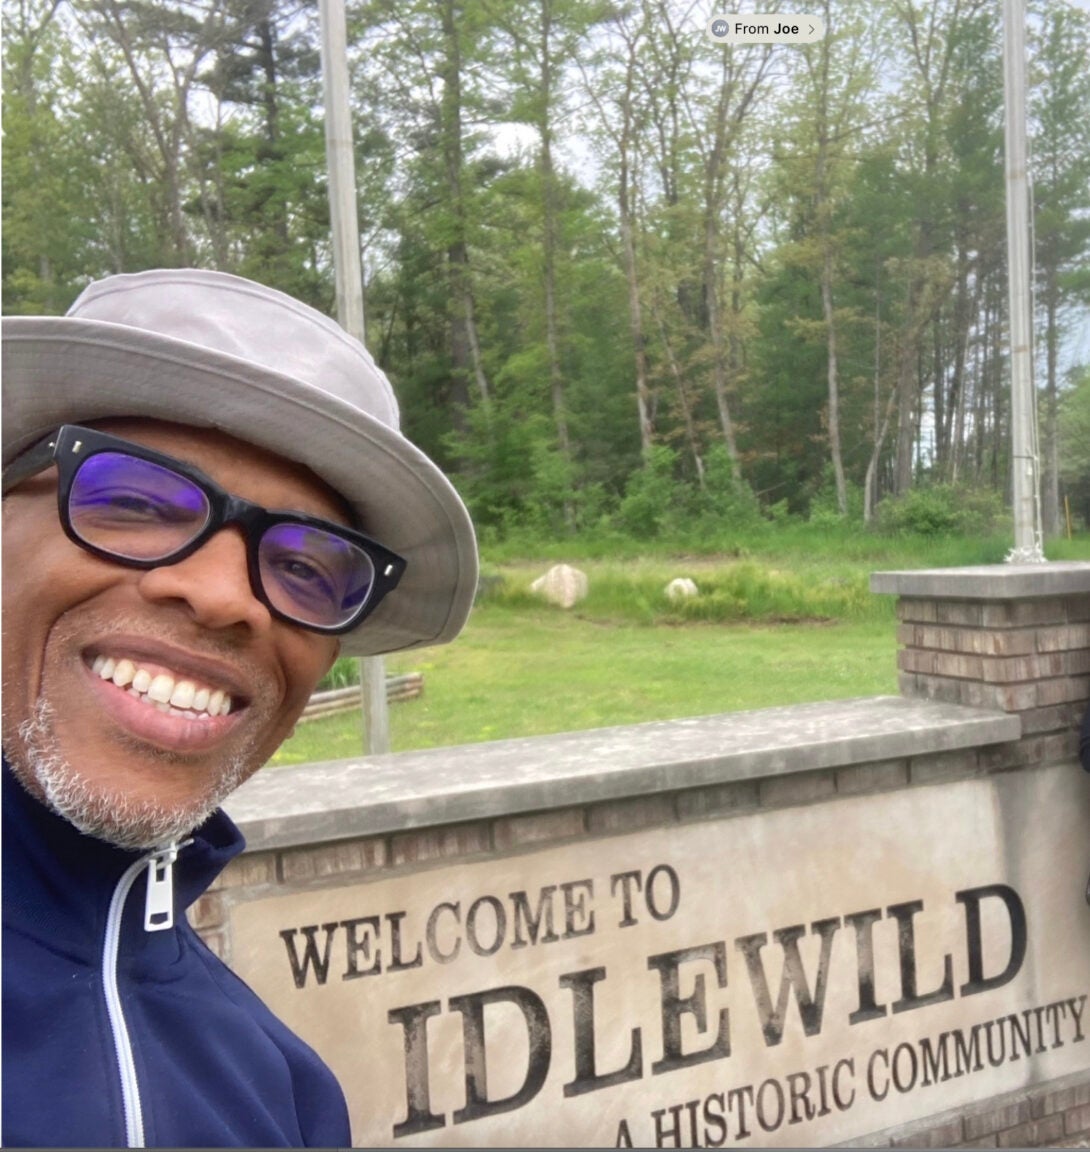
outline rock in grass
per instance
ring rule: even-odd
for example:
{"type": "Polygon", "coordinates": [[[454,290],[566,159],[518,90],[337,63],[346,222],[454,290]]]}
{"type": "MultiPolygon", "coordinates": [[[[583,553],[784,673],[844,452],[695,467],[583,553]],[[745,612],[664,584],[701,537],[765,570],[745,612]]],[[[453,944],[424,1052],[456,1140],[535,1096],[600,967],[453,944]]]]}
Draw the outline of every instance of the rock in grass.
{"type": "Polygon", "coordinates": [[[699,593],[697,586],[691,578],[675,578],[664,589],[665,595],[672,601],[696,597],[699,593]]]}
{"type": "Polygon", "coordinates": [[[570,608],[575,604],[586,598],[588,591],[588,580],[585,572],[565,564],[555,565],[531,584],[531,591],[541,596],[549,602],[564,608],[570,608]]]}

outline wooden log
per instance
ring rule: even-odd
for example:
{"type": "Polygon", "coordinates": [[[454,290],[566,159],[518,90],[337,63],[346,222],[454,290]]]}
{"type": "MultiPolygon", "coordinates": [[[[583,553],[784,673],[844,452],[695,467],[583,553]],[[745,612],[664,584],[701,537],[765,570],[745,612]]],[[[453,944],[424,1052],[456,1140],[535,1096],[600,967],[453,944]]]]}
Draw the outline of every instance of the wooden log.
{"type": "MultiPolygon", "coordinates": [[[[343,687],[316,692],[311,697],[299,720],[304,721],[351,710],[360,707],[360,686],[356,684],[343,687]]],[[[389,702],[416,698],[423,693],[423,674],[418,672],[386,677],[386,695],[389,702]]]]}

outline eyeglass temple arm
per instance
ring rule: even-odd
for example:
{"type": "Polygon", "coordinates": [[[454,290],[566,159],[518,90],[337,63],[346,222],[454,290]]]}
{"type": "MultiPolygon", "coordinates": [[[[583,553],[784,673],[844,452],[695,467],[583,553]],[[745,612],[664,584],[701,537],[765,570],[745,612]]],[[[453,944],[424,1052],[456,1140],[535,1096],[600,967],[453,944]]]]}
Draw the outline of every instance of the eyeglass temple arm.
{"type": "Polygon", "coordinates": [[[53,462],[57,433],[50,433],[35,445],[23,453],[4,470],[2,476],[2,492],[6,495],[10,490],[30,477],[44,470],[53,462]]]}

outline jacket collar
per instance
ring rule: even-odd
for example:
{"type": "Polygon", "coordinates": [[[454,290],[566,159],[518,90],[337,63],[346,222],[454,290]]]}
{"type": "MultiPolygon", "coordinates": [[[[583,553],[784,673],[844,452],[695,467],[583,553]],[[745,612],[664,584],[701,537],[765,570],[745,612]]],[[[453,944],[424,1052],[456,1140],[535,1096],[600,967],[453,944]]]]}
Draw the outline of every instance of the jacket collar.
{"type": "MultiPolygon", "coordinates": [[[[121,849],[85,834],[28,794],[4,759],[2,776],[3,923],[77,959],[96,962],[114,889],[127,868],[150,853],[121,849]]],[[[145,933],[142,924],[147,878],[141,873],[126,903],[123,938],[134,949],[168,960],[177,955],[176,931],[187,909],[209,886],[229,861],[246,847],[242,835],[226,814],[219,810],[192,833],[192,842],[179,853],[174,869],[175,931],[145,933]]]]}

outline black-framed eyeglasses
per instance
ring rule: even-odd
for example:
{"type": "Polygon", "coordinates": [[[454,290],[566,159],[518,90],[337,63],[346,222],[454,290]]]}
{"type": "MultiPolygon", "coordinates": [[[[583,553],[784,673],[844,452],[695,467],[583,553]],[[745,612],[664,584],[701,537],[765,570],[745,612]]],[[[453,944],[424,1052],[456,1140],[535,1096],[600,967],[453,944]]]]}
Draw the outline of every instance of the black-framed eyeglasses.
{"type": "Polygon", "coordinates": [[[357,626],[399,582],[407,561],[362,533],[327,520],[294,511],[270,510],[227,492],[195,466],[144,446],[84,426],[64,425],[16,459],[3,473],[3,493],[55,463],[58,469],[58,511],[63,530],[72,541],[94,555],[142,570],[181,562],[226,525],[239,524],[246,539],[249,583],[254,594],[277,618],[323,634],[341,635],[357,626]]]}

